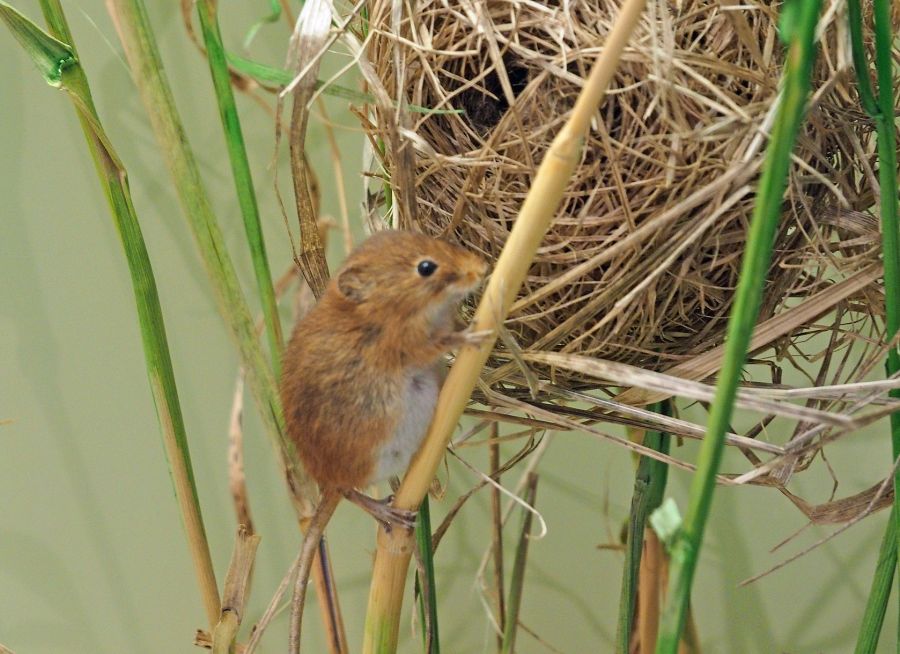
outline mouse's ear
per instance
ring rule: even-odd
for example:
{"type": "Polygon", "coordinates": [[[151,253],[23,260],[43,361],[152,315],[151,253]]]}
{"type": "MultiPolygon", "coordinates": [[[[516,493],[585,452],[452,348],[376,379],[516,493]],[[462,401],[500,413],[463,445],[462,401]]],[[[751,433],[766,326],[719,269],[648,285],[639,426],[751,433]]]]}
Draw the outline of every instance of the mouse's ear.
{"type": "Polygon", "coordinates": [[[374,287],[374,283],[370,275],[366,275],[364,270],[356,266],[351,266],[340,271],[337,277],[337,285],[340,292],[345,298],[353,302],[359,303],[365,301],[369,296],[374,287]]]}

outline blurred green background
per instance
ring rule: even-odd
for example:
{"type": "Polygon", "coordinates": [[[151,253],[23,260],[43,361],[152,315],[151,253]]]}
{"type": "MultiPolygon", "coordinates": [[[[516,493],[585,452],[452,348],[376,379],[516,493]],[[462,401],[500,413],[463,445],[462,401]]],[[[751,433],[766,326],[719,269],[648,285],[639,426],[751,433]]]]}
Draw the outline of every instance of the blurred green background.
{"type": "MultiPolygon", "coordinates": [[[[0,642],[19,654],[62,652],[191,652],[194,630],[206,624],[166,466],[144,367],[131,287],[122,251],[69,101],[46,85],[8,33],[0,32],[0,421],[0,499],[0,642]]],[[[236,526],[227,485],[226,438],[237,360],[211,299],[209,286],[101,0],[64,3],[104,125],[128,168],[134,200],[157,276],[206,526],[221,588],[236,526]]],[[[802,514],[773,489],[724,487],[717,492],[694,595],[695,615],[706,652],[851,652],[887,514],[870,518],[799,561],[747,588],[736,584],[829,532],[813,527],[776,554],[768,550],[806,523],[802,514]]],[[[539,470],[538,506],[549,526],[548,536],[531,544],[521,620],[551,646],[561,652],[612,651],[623,555],[597,546],[617,542],[630,502],[634,466],[628,453],[591,435],[555,434],[539,470]]],[[[255,288],[206,64],[187,37],[175,2],[148,4],[180,110],[231,250],[254,307],[255,288]]],[[[436,555],[442,649],[448,653],[492,651],[494,644],[474,573],[489,542],[486,494],[484,490],[464,507],[436,555]]],[[[246,627],[259,616],[300,544],[275,460],[248,399],[246,415],[246,466],[251,503],[261,540],[246,627]]],[[[372,521],[353,506],[342,506],[328,530],[352,652],[359,649],[374,542],[372,521]]],[[[273,189],[274,134],[271,116],[245,96],[238,96],[275,275],[291,265],[288,241],[273,189]]],[[[829,460],[841,482],[838,497],[864,489],[888,474],[890,453],[886,427],[882,423],[829,447],[829,460]]],[[[345,100],[327,99],[340,146],[352,221],[360,223],[362,136],[345,100]]],[[[321,180],[323,214],[339,216],[332,164],[321,119],[311,121],[307,148],[321,180]]],[[[267,3],[220,2],[225,44],[237,51],[249,25],[268,11],[267,3]]],[[[283,61],[288,31],[284,22],[262,28],[250,51],[255,58],[275,65],[283,61]]],[[[457,462],[448,459],[446,497],[431,504],[437,520],[477,478],[457,462]]],[[[832,484],[824,465],[819,461],[792,486],[813,503],[828,501],[832,484]]],[[[306,614],[304,652],[323,652],[317,610],[306,614]]],[[[411,592],[407,593],[400,651],[422,651],[411,631],[411,592]]],[[[898,623],[893,601],[879,651],[893,651],[898,623]]],[[[285,618],[280,619],[264,642],[264,651],[284,651],[285,618]]],[[[669,493],[683,506],[689,474],[672,470],[669,493]]],[[[526,633],[519,634],[518,652],[553,651],[526,633]]],[[[485,450],[473,447],[460,453],[480,469],[487,469],[485,450]]],[[[723,470],[746,471],[744,459],[728,451],[723,470]]],[[[39,21],[36,0],[18,0],[14,6],[39,21]]],[[[336,232],[329,252],[332,268],[342,253],[336,232]]],[[[673,453],[692,461],[696,447],[690,442],[673,453]]],[[[330,71],[348,62],[340,50],[326,64],[330,71]]],[[[692,406],[683,413],[702,424],[704,414],[692,406]]],[[[520,520],[515,515],[506,533],[510,545],[520,520]]],[[[289,176],[282,170],[282,188],[289,193],[289,176]]],[[[511,487],[519,474],[514,471],[503,480],[511,487]]]]}

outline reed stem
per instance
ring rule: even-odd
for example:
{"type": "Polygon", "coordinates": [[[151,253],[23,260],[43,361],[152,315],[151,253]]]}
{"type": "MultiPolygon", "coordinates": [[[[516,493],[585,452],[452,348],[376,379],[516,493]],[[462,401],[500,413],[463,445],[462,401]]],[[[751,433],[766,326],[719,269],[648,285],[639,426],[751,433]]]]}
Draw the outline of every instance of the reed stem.
{"type": "MultiPolygon", "coordinates": [[[[560,205],[563,193],[580,158],[580,149],[585,134],[602,100],[625,46],[636,26],[646,0],[626,0],[567,122],[553,141],[535,175],[532,186],[500,255],[473,320],[473,330],[497,333],[498,322],[505,318],[521,286],[535,253],[560,205]]],[[[468,347],[461,350],[443,386],[426,440],[414,459],[396,495],[395,507],[411,510],[417,508],[426,494],[446,447],[496,339],[492,338],[477,347],[468,347]]],[[[407,570],[412,549],[411,535],[395,529],[389,534],[382,529],[378,531],[377,548],[364,635],[363,652],[395,653],[407,570]]]]}
{"type": "MultiPolygon", "coordinates": [[[[854,654],[872,654],[876,651],[887,609],[890,593],[895,575],[897,563],[897,519],[892,515],[888,521],[887,528],[883,537],[870,591],[861,623],[854,654]]],[[[892,513],[897,510],[895,505],[892,509],[892,513]]]]}
{"type": "MultiPolygon", "coordinates": [[[[72,54],[66,62],[57,64],[59,77],[57,85],[66,90],[73,103],[121,241],[132,281],[148,376],[160,426],[171,475],[207,617],[210,627],[215,626],[220,610],[219,595],[192,469],[189,448],[168,346],[163,317],[152,267],[130,194],[127,173],[102,127],[91,93],[87,77],[77,58],[76,46],[59,0],[41,0],[41,8],[53,37],[64,44],[72,54]]],[[[5,3],[0,3],[0,15],[13,30],[13,20],[21,27],[26,20],[5,3]]],[[[44,32],[31,31],[33,39],[48,38],[44,32]]]]}
{"type": "MultiPolygon", "coordinates": [[[[891,52],[893,43],[890,0],[876,0],[872,3],[875,40],[875,63],[878,94],[873,91],[869,75],[869,68],[862,35],[863,19],[859,0],[848,0],[848,18],[853,58],[861,104],[876,124],[885,299],[885,339],[891,341],[900,329],[900,222],[898,218],[898,192],[895,123],[895,92],[893,84],[893,66],[891,52]]],[[[856,653],[873,652],[878,641],[897,564],[898,540],[900,534],[900,494],[895,493],[893,506],[880,551],[879,558],[857,641],[856,653]]],[[[900,414],[894,413],[890,415],[892,461],[900,457],[900,414]]],[[[894,347],[888,350],[886,369],[888,377],[900,371],[900,352],[894,347]]],[[[900,487],[900,471],[894,470],[894,489],[900,487]]],[[[900,390],[891,390],[889,396],[900,399],[900,390]]]]}
{"type": "MultiPolygon", "coordinates": [[[[497,650],[499,651],[502,646],[505,627],[504,564],[503,545],[503,522],[500,489],[496,486],[491,486],[492,543],[492,555],[495,598],[496,602],[495,613],[499,630],[497,634],[497,650]]],[[[491,477],[499,484],[501,483],[500,466],[500,445],[497,441],[499,434],[498,423],[494,422],[491,426],[491,442],[489,450],[491,477]]]]}
{"type": "Polygon", "coordinates": [[[419,600],[419,615],[423,630],[423,641],[425,654],[440,654],[436,585],[432,541],[432,531],[429,501],[426,496],[419,509],[415,529],[415,535],[418,552],[421,559],[423,574],[417,574],[415,585],[419,600]]]}
{"type": "Polygon", "coordinates": [[[782,91],[760,179],[734,304],[729,318],[724,359],[694,477],[691,485],[689,502],[682,528],[672,548],[670,576],[656,654],[676,654],[690,599],[692,583],[715,488],[715,479],[723,451],[734,402],[753,328],[758,318],[762,292],[771,258],[774,238],[781,213],[792,149],[805,113],[815,52],[815,30],[821,0],[789,0],[782,8],[781,32],[788,45],[782,91]]]}
{"type": "MultiPolygon", "coordinates": [[[[313,512],[318,490],[303,468],[292,442],[286,435],[276,380],[264,357],[242,289],[200,176],[198,167],[176,108],[143,0],[107,0],[107,7],[122,43],[129,66],[156,136],[212,285],[217,306],[237,347],[255,401],[267,435],[280,456],[291,498],[301,529],[313,512]]],[[[328,564],[317,557],[312,575],[317,589],[323,590],[325,597],[333,597],[327,572],[328,564]]],[[[334,641],[344,642],[342,624],[332,624],[325,627],[339,635],[334,641]]],[[[332,614],[339,621],[340,611],[332,605],[332,614]]],[[[342,647],[331,651],[340,652],[342,647]]]]}
{"type": "Polygon", "coordinates": [[[276,378],[280,378],[281,356],[283,340],[276,299],[261,226],[258,205],[244,139],[217,17],[217,0],[200,0],[197,4],[197,9],[220,114],[237,194],[254,269],[269,346],[272,366],[276,378]]]}
{"type": "Polygon", "coordinates": [[[245,613],[245,605],[250,589],[256,553],[261,538],[249,530],[244,525],[240,525],[236,534],[235,543],[224,584],[221,616],[212,633],[212,654],[233,654],[237,635],[245,613]]]}
{"type": "Polygon", "coordinates": [[[275,378],[265,359],[255,333],[253,322],[233,264],[201,178],[194,155],[179,117],[143,0],[107,0],[107,6],[121,40],[134,79],[160,145],[182,207],[188,220],[212,285],[217,306],[239,350],[252,393],[267,431],[284,455],[294,479],[301,480],[305,478],[291,442],[284,435],[280,405],[275,378]]]}
{"type": "MultiPolygon", "coordinates": [[[[665,463],[643,456],[639,460],[635,481],[627,533],[616,642],[617,654],[630,654],[639,575],[644,544],[645,529],[650,514],[661,504],[666,487],[668,467],[665,463]]],[[[643,441],[644,445],[663,454],[669,454],[669,435],[661,432],[646,432],[643,441]]],[[[659,404],[655,410],[663,415],[671,416],[667,401],[659,404]]],[[[642,649],[646,651],[648,644],[642,642],[642,649]]]]}
{"type": "MultiPolygon", "coordinates": [[[[534,512],[523,508],[523,521],[517,545],[511,573],[509,597],[506,603],[507,613],[504,620],[505,626],[500,650],[500,654],[512,654],[515,650],[515,645],[519,624],[519,617],[524,587],[524,580],[534,512]]],[[[535,507],[538,478],[538,474],[529,471],[523,500],[530,507],[535,507]]]]}

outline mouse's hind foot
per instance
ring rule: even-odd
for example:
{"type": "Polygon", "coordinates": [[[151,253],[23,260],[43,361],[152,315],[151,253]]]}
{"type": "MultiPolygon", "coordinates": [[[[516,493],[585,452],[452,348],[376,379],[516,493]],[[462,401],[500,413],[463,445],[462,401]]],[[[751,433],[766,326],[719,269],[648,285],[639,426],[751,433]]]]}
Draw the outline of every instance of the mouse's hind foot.
{"type": "Polygon", "coordinates": [[[354,489],[344,493],[346,499],[358,505],[371,515],[389,532],[395,527],[405,528],[411,530],[415,527],[417,512],[392,507],[393,495],[383,499],[375,499],[354,489]]]}

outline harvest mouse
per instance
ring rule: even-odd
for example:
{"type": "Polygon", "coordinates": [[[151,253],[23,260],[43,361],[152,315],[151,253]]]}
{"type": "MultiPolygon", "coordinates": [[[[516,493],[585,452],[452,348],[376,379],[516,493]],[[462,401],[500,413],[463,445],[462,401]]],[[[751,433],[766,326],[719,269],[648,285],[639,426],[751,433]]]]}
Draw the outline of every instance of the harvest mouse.
{"type": "Polygon", "coordinates": [[[356,502],[384,524],[411,526],[415,515],[392,509],[387,503],[366,496],[359,490],[404,472],[427,432],[443,378],[442,354],[479,339],[469,331],[457,329],[456,313],[461,300],[476,288],[487,270],[487,263],[477,255],[451,243],[414,232],[388,230],[374,234],[353,251],[327,287],[319,303],[297,324],[283,358],[281,394],[287,431],[307,471],[320,486],[321,498],[302,545],[295,601],[300,603],[291,634],[299,639],[299,623],[306,581],[322,533],[342,496],[356,502]]]}

